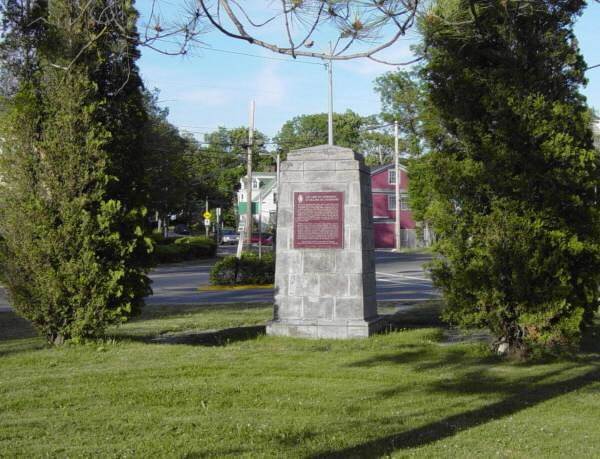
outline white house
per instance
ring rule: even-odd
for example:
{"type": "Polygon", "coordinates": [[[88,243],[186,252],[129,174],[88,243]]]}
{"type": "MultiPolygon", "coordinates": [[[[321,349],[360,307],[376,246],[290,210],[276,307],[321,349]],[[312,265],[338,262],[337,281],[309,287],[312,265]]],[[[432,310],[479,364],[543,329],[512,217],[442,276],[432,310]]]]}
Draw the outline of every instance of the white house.
{"type": "MultiPolygon", "coordinates": [[[[261,231],[266,231],[275,225],[277,196],[276,189],[276,172],[256,172],[252,174],[252,211],[255,222],[253,228],[258,229],[258,223],[261,222],[261,231]]],[[[238,213],[243,221],[247,210],[246,176],[240,179],[241,186],[237,194],[238,209],[238,213]]]]}

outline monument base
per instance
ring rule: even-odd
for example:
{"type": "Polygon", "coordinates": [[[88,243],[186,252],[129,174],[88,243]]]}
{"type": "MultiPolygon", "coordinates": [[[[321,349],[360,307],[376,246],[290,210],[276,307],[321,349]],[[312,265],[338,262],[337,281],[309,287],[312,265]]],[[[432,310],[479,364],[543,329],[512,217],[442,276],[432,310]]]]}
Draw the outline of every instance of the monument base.
{"type": "Polygon", "coordinates": [[[363,320],[331,320],[297,319],[287,319],[268,322],[266,328],[266,335],[281,336],[298,337],[320,339],[340,339],[365,338],[385,330],[387,321],[382,317],[375,317],[375,318],[363,320]]]}

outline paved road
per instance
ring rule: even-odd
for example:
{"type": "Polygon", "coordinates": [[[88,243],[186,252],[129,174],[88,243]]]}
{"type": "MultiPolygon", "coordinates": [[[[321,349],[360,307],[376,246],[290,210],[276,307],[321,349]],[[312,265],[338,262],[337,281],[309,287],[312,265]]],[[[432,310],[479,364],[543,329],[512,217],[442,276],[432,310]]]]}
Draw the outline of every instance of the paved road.
{"type": "MultiPolygon", "coordinates": [[[[161,267],[155,270],[152,275],[154,295],[146,300],[150,304],[222,303],[233,302],[269,302],[273,300],[273,291],[263,289],[239,291],[208,291],[201,292],[197,290],[199,286],[208,284],[208,274],[212,262],[181,264],[161,267]]],[[[377,250],[376,255],[377,287],[377,301],[415,301],[435,298],[438,296],[422,267],[423,263],[430,261],[430,256],[425,254],[409,253],[397,254],[389,251],[377,250]]]]}
{"type": "MultiPolygon", "coordinates": [[[[225,303],[230,302],[269,302],[273,300],[273,291],[263,289],[240,291],[217,291],[199,292],[197,288],[203,285],[208,285],[208,274],[213,261],[201,261],[161,266],[152,272],[150,277],[153,281],[154,295],[146,299],[149,304],[225,303]]],[[[376,250],[376,257],[377,297],[378,301],[392,301],[396,302],[422,300],[436,298],[437,295],[421,265],[430,259],[430,255],[414,253],[404,253],[398,254],[384,250],[376,250]]],[[[8,309],[8,302],[0,287],[0,311],[8,309]]],[[[235,251],[233,247],[222,248],[222,252],[231,253],[235,251]]]]}

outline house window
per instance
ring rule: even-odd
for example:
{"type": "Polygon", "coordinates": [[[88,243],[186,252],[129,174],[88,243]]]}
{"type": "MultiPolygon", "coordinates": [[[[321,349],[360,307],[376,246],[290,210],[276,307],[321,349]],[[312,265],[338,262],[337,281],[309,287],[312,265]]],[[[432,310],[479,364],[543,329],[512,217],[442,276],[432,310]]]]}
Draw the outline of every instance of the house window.
{"type": "Polygon", "coordinates": [[[273,203],[276,204],[277,202],[277,194],[275,191],[273,194],[273,203]]]}
{"type": "Polygon", "coordinates": [[[388,170],[388,184],[393,185],[397,184],[396,183],[396,169],[394,168],[388,170]]]}
{"type": "MultiPolygon", "coordinates": [[[[408,203],[408,199],[407,196],[401,196],[400,201],[400,210],[402,211],[406,211],[410,210],[408,203]]],[[[395,211],[396,201],[395,196],[393,195],[389,195],[388,198],[388,210],[390,210],[395,211]]]]}
{"type": "Polygon", "coordinates": [[[254,179],[253,182],[252,187],[253,189],[257,189],[259,188],[260,182],[258,179],[254,179]]]}

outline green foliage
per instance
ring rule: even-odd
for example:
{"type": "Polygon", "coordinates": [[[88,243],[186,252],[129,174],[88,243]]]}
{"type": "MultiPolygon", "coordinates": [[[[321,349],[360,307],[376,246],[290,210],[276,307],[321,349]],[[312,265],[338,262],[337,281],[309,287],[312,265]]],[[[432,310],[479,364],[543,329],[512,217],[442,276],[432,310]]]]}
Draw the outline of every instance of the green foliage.
{"type": "Polygon", "coordinates": [[[579,15],[585,3],[538,0],[525,4],[521,2],[451,0],[438,3],[422,21],[426,62],[423,72],[429,94],[430,113],[438,118],[441,129],[427,134],[432,151],[411,170],[411,183],[415,186],[412,205],[418,219],[431,218],[438,240],[436,248],[441,255],[434,264],[432,277],[447,301],[446,318],[465,326],[488,326],[501,342],[508,343],[512,352],[526,353],[534,349],[568,348],[577,344],[582,327],[588,325],[597,306],[600,275],[600,224],[596,191],[600,181],[599,152],[593,149],[590,114],[577,87],[584,82],[585,63],[580,55],[572,29],[574,18],[579,15]]]}
{"type": "Polygon", "coordinates": [[[217,249],[217,245],[213,240],[202,237],[183,237],[174,240],[170,239],[163,240],[163,243],[157,244],[154,248],[154,254],[155,262],[160,263],[171,263],[202,258],[208,258],[216,256],[217,249]]]}
{"type": "MultiPolygon", "coordinates": [[[[88,12],[70,8],[68,2],[51,2],[44,14],[46,30],[36,38],[34,73],[23,71],[18,78],[18,91],[6,103],[6,110],[0,118],[1,155],[0,160],[0,232],[5,238],[1,267],[15,310],[30,321],[50,342],[59,343],[69,338],[84,338],[102,333],[108,324],[119,322],[140,311],[144,298],[150,291],[146,272],[150,262],[151,241],[144,236],[145,209],[137,205],[137,163],[133,162],[133,153],[139,146],[137,134],[127,135],[143,117],[135,101],[140,99],[134,52],[117,56],[112,52],[120,46],[119,40],[97,35],[101,27],[89,19],[88,12]],[[125,73],[131,78],[131,87],[118,78],[125,73]],[[114,95],[114,88],[123,86],[121,96],[114,95]],[[125,174],[124,162],[129,163],[129,172],[125,174]],[[126,180],[132,195],[121,180],[126,180]]],[[[135,19],[135,12],[124,3],[122,14],[135,19]]],[[[130,32],[135,35],[134,20],[130,32]]]]}
{"type": "Polygon", "coordinates": [[[401,152],[417,156],[423,152],[424,130],[424,124],[426,120],[426,95],[424,85],[416,70],[410,71],[398,70],[393,72],[388,72],[375,80],[375,89],[380,95],[382,106],[381,118],[388,123],[398,122],[399,138],[399,148],[401,152]]]}
{"type": "MultiPolygon", "coordinates": [[[[292,150],[308,147],[326,144],[328,143],[328,113],[320,113],[322,114],[304,115],[300,115],[285,123],[274,140],[282,151],[286,153],[292,150]]],[[[360,150],[361,140],[361,134],[360,130],[365,124],[366,119],[348,109],[344,114],[334,113],[333,117],[334,127],[334,144],[340,146],[350,148],[357,152],[362,151],[360,150]]]]}
{"type": "Polygon", "coordinates": [[[274,281],[274,259],[272,253],[264,253],[260,259],[256,253],[243,253],[240,259],[234,256],[228,256],[217,262],[210,271],[210,282],[214,285],[261,285],[272,284],[274,281]]]}
{"type": "Polygon", "coordinates": [[[149,115],[142,128],[145,155],[145,169],[143,187],[143,193],[147,195],[149,209],[151,213],[165,221],[170,214],[183,215],[187,221],[191,215],[199,213],[201,200],[206,196],[202,181],[195,173],[194,165],[195,161],[194,156],[199,148],[196,142],[192,137],[182,135],[175,126],[167,120],[168,110],[160,108],[158,104],[158,92],[152,93],[147,92],[144,97],[144,103],[149,115]]]}

